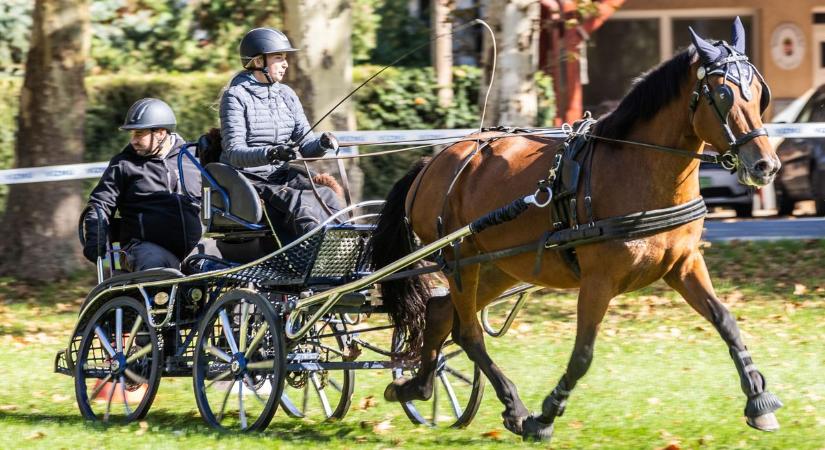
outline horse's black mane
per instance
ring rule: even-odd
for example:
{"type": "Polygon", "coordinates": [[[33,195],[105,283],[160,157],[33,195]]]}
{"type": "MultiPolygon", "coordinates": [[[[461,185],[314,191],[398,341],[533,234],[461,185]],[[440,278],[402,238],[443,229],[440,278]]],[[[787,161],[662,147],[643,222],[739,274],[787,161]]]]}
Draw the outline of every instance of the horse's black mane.
{"type": "Polygon", "coordinates": [[[671,59],[643,74],[634,81],[630,90],[621,101],[614,111],[600,119],[594,129],[594,134],[605,137],[617,139],[623,139],[636,122],[650,119],[664,106],[679,96],[684,82],[689,75],[688,69],[696,50],[692,47],[679,53],[671,59]]]}

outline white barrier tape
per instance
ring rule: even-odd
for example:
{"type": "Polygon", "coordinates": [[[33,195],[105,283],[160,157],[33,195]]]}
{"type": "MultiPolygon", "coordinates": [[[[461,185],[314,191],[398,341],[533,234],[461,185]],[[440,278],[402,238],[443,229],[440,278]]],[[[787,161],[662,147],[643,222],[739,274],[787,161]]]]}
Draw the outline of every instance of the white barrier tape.
{"type": "Polygon", "coordinates": [[[439,130],[389,130],[367,131],[351,131],[333,132],[342,145],[350,145],[368,142],[390,142],[420,140],[422,144],[429,140],[435,141],[464,136],[477,131],[477,129],[443,129],[439,130]]]}
{"type": "Polygon", "coordinates": [[[109,163],[104,162],[99,163],[92,163],[65,165],[46,166],[31,168],[25,168],[4,170],[0,170],[0,184],[13,184],[58,181],[71,180],[100,177],[109,163]]]}
{"type": "Polygon", "coordinates": [[[818,122],[816,123],[772,123],[764,124],[768,132],[770,137],[785,138],[806,138],[825,137],[825,123],[818,122]]]}
{"type": "MultiPolygon", "coordinates": [[[[0,184],[13,184],[58,181],[93,178],[98,178],[106,168],[107,162],[49,166],[0,170],[0,184]]],[[[442,129],[440,130],[391,130],[369,131],[350,131],[334,132],[342,145],[350,145],[368,142],[383,142],[416,141],[421,144],[429,142],[436,143],[441,140],[463,136],[476,131],[476,129],[442,129]]],[[[825,137],[825,123],[811,123],[799,124],[773,123],[764,125],[771,137],[792,138],[825,137]]],[[[352,154],[356,151],[351,147],[342,147],[340,154],[352,154]]],[[[399,145],[389,143],[385,145],[399,145]]]]}

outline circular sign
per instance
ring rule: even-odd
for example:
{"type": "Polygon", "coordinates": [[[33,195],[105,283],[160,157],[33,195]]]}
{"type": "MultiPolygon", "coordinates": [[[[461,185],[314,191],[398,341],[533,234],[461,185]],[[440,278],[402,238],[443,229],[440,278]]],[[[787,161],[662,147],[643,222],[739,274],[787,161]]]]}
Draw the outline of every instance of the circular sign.
{"type": "Polygon", "coordinates": [[[786,70],[792,70],[799,66],[803,59],[805,51],[805,38],[801,29],[794,23],[787,22],[780,24],[773,30],[770,43],[773,62],[779,67],[786,70]]]}

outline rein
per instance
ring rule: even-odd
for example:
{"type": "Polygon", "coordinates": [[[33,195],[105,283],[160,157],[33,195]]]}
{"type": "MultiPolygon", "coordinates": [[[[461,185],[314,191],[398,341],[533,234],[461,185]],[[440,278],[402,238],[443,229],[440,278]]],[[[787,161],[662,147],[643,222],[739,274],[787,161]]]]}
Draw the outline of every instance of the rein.
{"type": "MultiPolygon", "coordinates": [[[[584,134],[584,139],[593,139],[607,142],[637,146],[669,153],[688,158],[697,159],[703,162],[718,164],[727,170],[736,170],[738,167],[738,156],[732,152],[728,151],[718,155],[692,152],[688,150],[635,141],[609,138],[591,134],[584,134]]],[[[746,142],[757,136],[752,136],[746,142]]]]}

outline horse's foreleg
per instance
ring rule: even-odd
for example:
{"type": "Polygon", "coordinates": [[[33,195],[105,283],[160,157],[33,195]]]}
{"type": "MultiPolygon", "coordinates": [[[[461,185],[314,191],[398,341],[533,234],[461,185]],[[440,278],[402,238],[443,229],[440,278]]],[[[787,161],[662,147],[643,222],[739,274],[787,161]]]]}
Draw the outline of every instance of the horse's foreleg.
{"type": "MultiPolygon", "coordinates": [[[[516,434],[522,434],[522,421],[528,416],[528,411],[519,397],[516,387],[503,373],[499,367],[492,361],[485,347],[483,331],[478,321],[477,313],[479,304],[477,294],[481,292],[494,296],[498,294],[478,286],[479,280],[479,265],[460,269],[464,289],[458,290],[454,285],[454,279],[450,279],[451,296],[455,310],[455,317],[453,327],[453,340],[460,345],[470,359],[479,366],[494,388],[498,398],[506,408],[502,414],[504,427],[516,434]]],[[[497,286],[499,280],[491,280],[485,279],[485,286],[488,282],[497,286]]],[[[482,305],[487,303],[488,298],[480,299],[482,305]]]]}
{"type": "Polygon", "coordinates": [[[783,405],[776,396],[766,390],[765,378],[756,368],[746,346],[742,342],[739,330],[734,318],[716,296],[703,258],[700,254],[695,253],[665,277],[665,281],[683,296],[688,303],[714,326],[729,348],[729,352],[734,362],[740,378],[741,387],[747,398],[745,413],[748,425],[763,431],[776,431],[780,426],[773,412],[783,405]]]}
{"type": "Polygon", "coordinates": [[[524,428],[523,435],[525,439],[538,440],[549,440],[553,433],[553,425],[555,418],[563,414],[569,395],[579,379],[585,375],[592,361],[595,341],[597,334],[598,328],[604,316],[610,301],[614,297],[614,292],[598,282],[587,282],[582,279],[582,287],[579,294],[577,309],[577,331],[574,348],[567,366],[567,370],[554,389],[543,401],[541,414],[537,416],[531,416],[524,421],[524,428]]]}
{"type": "Polygon", "coordinates": [[[400,378],[386,387],[384,395],[386,400],[404,402],[414,400],[429,400],[433,391],[433,383],[437,360],[441,347],[452,328],[454,309],[449,294],[430,298],[427,303],[423,344],[421,352],[420,366],[414,378],[400,378]]]}

